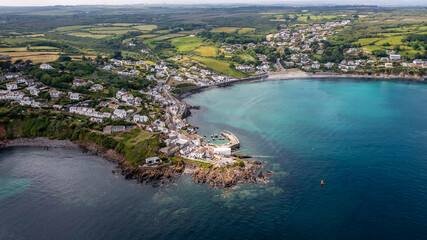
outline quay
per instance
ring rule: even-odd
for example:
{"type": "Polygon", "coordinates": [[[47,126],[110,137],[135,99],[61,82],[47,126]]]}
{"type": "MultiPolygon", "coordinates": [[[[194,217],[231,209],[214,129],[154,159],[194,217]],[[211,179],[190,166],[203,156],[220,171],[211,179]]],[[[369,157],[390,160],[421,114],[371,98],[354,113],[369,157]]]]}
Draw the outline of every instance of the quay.
{"type": "Polygon", "coordinates": [[[240,148],[240,143],[238,139],[235,135],[230,132],[226,131],[222,131],[221,134],[229,140],[229,142],[222,145],[219,147],[226,148],[231,148],[231,150],[235,150],[239,148],[240,148]]]}

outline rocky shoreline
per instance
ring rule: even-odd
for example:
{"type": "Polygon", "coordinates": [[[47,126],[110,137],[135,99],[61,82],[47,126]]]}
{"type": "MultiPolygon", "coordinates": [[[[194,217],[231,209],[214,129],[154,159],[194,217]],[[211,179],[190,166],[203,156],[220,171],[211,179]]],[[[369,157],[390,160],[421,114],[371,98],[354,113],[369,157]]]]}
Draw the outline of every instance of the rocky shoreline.
{"type": "Polygon", "coordinates": [[[169,183],[173,183],[177,177],[184,175],[190,175],[194,182],[202,184],[206,184],[212,187],[219,187],[228,189],[238,184],[251,183],[268,183],[268,175],[272,173],[268,171],[264,173],[259,171],[263,167],[261,162],[251,161],[245,161],[245,167],[219,168],[215,167],[209,168],[202,168],[196,163],[185,161],[179,163],[175,165],[170,165],[166,164],[162,167],[152,168],[142,168],[136,167],[126,162],[125,156],[111,149],[103,148],[93,143],[79,142],[72,142],[68,140],[63,140],[51,139],[40,137],[30,139],[22,138],[11,140],[0,141],[0,149],[11,147],[26,147],[30,146],[34,147],[55,148],[71,148],[80,149],[85,153],[99,156],[116,164],[116,168],[111,172],[120,174],[129,180],[135,180],[139,183],[152,184],[153,187],[159,187],[169,183]]]}

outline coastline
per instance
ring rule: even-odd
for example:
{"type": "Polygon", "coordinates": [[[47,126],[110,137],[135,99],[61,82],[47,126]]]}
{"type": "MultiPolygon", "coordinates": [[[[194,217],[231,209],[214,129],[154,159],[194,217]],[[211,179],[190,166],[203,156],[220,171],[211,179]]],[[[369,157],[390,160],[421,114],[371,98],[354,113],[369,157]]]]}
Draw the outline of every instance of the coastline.
{"type": "Polygon", "coordinates": [[[263,168],[263,164],[260,162],[243,160],[246,167],[222,168],[215,167],[211,168],[202,168],[199,164],[183,160],[174,165],[166,164],[162,166],[153,168],[144,168],[136,167],[127,162],[125,156],[112,149],[103,148],[94,143],[80,142],[74,142],[67,140],[50,139],[45,137],[37,137],[35,138],[19,138],[11,140],[0,141],[0,150],[12,147],[43,147],[47,149],[52,148],[68,148],[77,150],[81,150],[85,153],[98,156],[115,164],[115,168],[111,173],[118,173],[124,176],[128,180],[135,180],[140,183],[152,184],[153,187],[160,187],[168,183],[174,183],[176,178],[185,175],[189,175],[195,183],[204,184],[217,188],[231,189],[238,184],[262,182],[263,183],[268,183],[268,176],[274,173],[270,171],[258,171],[263,168]]]}
{"type": "Polygon", "coordinates": [[[427,78],[426,76],[420,76],[392,75],[380,74],[376,75],[360,74],[352,74],[338,73],[322,72],[314,73],[301,71],[301,70],[290,69],[288,70],[268,73],[268,74],[233,80],[228,82],[220,83],[216,85],[208,86],[204,86],[191,89],[184,91],[178,95],[178,99],[182,100],[194,94],[214,88],[226,87],[241,83],[259,82],[266,81],[292,80],[313,79],[340,79],[344,78],[355,79],[363,79],[380,80],[405,81],[424,82],[427,78]]]}
{"type": "Polygon", "coordinates": [[[12,147],[39,147],[58,148],[78,148],[78,145],[68,140],[48,139],[50,138],[41,137],[38,137],[34,138],[19,138],[2,142],[0,142],[0,149],[12,147]]]}

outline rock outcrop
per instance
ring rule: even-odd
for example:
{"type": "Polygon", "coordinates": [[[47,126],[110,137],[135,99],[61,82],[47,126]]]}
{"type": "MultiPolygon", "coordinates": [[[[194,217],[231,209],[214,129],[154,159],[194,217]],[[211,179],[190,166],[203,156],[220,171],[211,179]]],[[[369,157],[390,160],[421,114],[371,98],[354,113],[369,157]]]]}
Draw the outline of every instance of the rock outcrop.
{"type": "Polygon", "coordinates": [[[237,184],[248,183],[254,183],[259,182],[268,183],[268,178],[263,173],[258,171],[263,168],[262,163],[254,161],[251,162],[245,161],[245,167],[220,168],[216,167],[208,168],[199,168],[194,171],[192,175],[192,179],[197,183],[207,184],[213,187],[218,187],[229,188],[237,184]]]}

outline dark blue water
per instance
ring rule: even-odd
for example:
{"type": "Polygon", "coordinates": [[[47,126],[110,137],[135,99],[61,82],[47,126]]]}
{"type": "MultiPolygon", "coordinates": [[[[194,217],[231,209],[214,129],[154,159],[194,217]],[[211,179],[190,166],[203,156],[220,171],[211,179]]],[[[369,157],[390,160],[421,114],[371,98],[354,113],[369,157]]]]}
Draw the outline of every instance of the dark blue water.
{"type": "Polygon", "coordinates": [[[191,97],[186,101],[202,106],[188,121],[200,127],[200,134],[210,135],[226,128],[236,134],[242,142],[242,152],[265,156],[260,160],[267,161],[266,168],[275,171],[270,184],[244,185],[231,193],[195,184],[187,177],[183,177],[174,185],[159,189],[140,185],[110,173],[114,166],[101,158],[86,155],[74,149],[55,149],[48,151],[37,148],[13,148],[0,152],[0,239],[426,239],[427,233],[427,85],[422,84],[363,81],[330,81],[298,80],[242,84],[227,88],[209,90],[191,97]],[[326,184],[320,186],[322,178],[326,184]]]}

